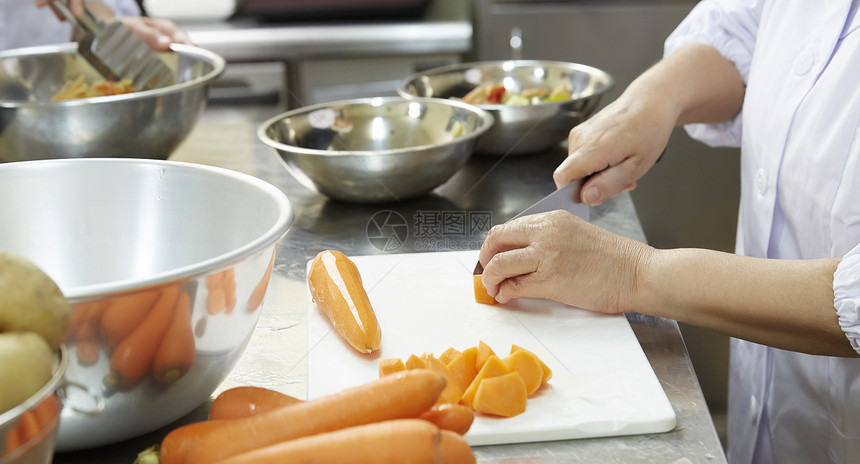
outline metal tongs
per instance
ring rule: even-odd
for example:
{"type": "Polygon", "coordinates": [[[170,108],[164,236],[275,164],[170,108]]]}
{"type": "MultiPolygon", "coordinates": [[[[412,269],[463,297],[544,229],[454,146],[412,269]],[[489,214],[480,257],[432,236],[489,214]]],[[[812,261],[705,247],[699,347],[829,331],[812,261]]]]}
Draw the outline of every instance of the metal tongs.
{"type": "Polygon", "coordinates": [[[148,46],[120,21],[107,24],[97,19],[84,7],[84,14],[79,18],[73,15],[68,6],[67,0],[55,0],[49,5],[55,12],[72,24],[78,35],[78,51],[106,80],[117,81],[127,78],[131,79],[133,87],[138,91],[162,87],[173,84],[174,80],[173,72],[148,46]]]}

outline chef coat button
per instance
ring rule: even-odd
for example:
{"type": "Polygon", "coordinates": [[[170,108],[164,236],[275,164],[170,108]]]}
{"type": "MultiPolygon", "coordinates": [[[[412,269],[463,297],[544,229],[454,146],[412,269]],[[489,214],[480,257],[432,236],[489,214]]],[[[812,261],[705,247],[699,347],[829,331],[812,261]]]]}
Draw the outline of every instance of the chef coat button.
{"type": "Polygon", "coordinates": [[[812,49],[807,48],[800,53],[796,59],[794,63],[794,71],[796,75],[801,76],[809,72],[812,68],[815,62],[815,55],[812,49]]]}
{"type": "Polygon", "coordinates": [[[767,191],[768,186],[767,183],[767,177],[764,169],[759,169],[757,173],[756,180],[756,184],[759,194],[764,195],[767,191]]]}

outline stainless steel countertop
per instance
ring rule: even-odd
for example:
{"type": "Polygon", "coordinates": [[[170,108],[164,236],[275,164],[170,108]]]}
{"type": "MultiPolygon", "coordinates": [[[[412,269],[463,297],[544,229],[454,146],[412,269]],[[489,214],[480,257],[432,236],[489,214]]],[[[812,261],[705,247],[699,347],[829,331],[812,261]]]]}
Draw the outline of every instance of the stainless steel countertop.
{"type": "MultiPolygon", "coordinates": [[[[563,147],[541,154],[524,157],[495,158],[475,157],[451,180],[428,196],[399,204],[358,205],[335,202],[302,187],[282,168],[273,151],[255,139],[256,125],[279,111],[271,107],[255,108],[211,107],[185,143],[171,156],[172,160],[201,163],[224,167],[257,176],[284,190],[295,208],[295,220],[288,234],[278,243],[276,263],[259,323],[246,351],[215,394],[229,387],[246,384],[268,387],[302,398],[305,394],[307,339],[305,265],[319,251],[333,247],[352,255],[384,253],[370,244],[366,230],[369,219],[378,211],[393,210],[410,219],[420,211],[482,211],[491,213],[493,223],[504,222],[554,189],[550,173],[567,154],[563,147]]],[[[677,425],[673,431],[661,434],[478,447],[474,448],[479,463],[534,463],[543,462],[620,463],[643,462],[676,463],[722,463],[726,460],[676,322],[632,313],[627,317],[676,413],[677,425]]],[[[58,454],[54,463],[131,463],[138,452],[159,441],[177,425],[205,419],[210,404],[204,404],[178,422],[146,435],[128,441],[92,450],[58,454]]],[[[592,222],[620,234],[642,241],[646,240],[629,194],[624,194],[591,211],[592,222]]],[[[482,236],[432,242],[432,252],[479,246],[482,236]]],[[[416,251],[429,243],[412,233],[397,253],[416,251]]]]}
{"type": "Polygon", "coordinates": [[[326,22],[264,22],[251,18],[240,18],[225,22],[180,23],[195,44],[219,54],[229,62],[290,61],[309,58],[370,55],[377,56],[392,55],[457,54],[471,52],[473,30],[470,8],[471,2],[459,0],[432,0],[428,5],[423,17],[418,19],[401,19],[355,22],[344,21],[326,22]]]}

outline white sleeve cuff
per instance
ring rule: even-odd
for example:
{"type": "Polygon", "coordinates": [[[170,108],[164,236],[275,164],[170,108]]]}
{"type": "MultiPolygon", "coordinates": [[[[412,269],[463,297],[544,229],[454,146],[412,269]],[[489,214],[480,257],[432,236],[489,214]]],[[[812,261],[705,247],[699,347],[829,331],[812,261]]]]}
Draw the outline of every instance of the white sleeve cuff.
{"type": "Polygon", "coordinates": [[[860,354],[860,244],[842,259],[834,275],[834,306],[836,310],[840,326],[855,350],[860,354]]]}

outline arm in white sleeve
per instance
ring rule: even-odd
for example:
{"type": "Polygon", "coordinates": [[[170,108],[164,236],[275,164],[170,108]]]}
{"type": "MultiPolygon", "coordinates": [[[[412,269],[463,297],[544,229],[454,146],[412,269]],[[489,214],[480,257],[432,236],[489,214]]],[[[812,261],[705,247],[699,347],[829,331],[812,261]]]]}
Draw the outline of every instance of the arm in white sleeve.
{"type": "MultiPolygon", "coordinates": [[[[701,43],[713,47],[736,66],[745,84],[747,83],[763,0],[704,0],[698,4],[665,41],[664,48],[664,56],[668,56],[681,46],[692,43],[701,43]]],[[[741,138],[742,111],[732,120],[714,124],[689,124],[684,127],[692,137],[709,145],[716,146],[739,146],[741,138]]]]}
{"type": "Polygon", "coordinates": [[[834,296],[834,305],[837,313],[839,324],[854,349],[860,354],[860,244],[844,256],[836,270],[833,284],[834,296]]]}
{"type": "Polygon", "coordinates": [[[129,16],[141,16],[141,11],[135,0],[98,0],[110,9],[116,17],[129,16]]]}

